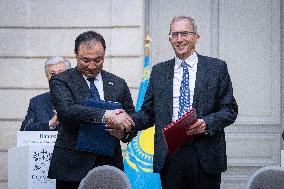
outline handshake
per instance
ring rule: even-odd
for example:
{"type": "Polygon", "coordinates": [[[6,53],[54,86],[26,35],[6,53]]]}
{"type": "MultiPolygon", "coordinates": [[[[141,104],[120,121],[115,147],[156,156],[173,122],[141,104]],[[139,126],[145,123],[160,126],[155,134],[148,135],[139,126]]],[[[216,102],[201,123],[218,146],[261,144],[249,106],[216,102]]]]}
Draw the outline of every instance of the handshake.
{"type": "Polygon", "coordinates": [[[113,136],[119,139],[121,139],[125,137],[131,130],[134,125],[135,125],[131,117],[122,109],[117,109],[113,110],[106,110],[105,114],[104,115],[103,120],[106,124],[106,131],[113,136]]]}

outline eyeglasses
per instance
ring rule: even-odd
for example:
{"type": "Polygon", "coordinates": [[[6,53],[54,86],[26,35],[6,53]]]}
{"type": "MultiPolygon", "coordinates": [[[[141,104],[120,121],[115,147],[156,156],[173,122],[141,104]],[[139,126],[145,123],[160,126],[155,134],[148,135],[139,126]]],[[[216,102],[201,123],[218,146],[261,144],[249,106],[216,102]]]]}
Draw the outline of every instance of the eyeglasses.
{"type": "Polygon", "coordinates": [[[179,32],[173,32],[169,33],[169,36],[172,38],[178,38],[178,37],[180,33],[181,37],[185,38],[189,36],[190,35],[195,35],[196,33],[197,32],[186,31],[183,31],[179,32]]]}
{"type": "Polygon", "coordinates": [[[90,58],[82,57],[78,57],[78,60],[83,63],[87,64],[92,62],[97,63],[99,63],[105,59],[102,57],[90,58]]]}

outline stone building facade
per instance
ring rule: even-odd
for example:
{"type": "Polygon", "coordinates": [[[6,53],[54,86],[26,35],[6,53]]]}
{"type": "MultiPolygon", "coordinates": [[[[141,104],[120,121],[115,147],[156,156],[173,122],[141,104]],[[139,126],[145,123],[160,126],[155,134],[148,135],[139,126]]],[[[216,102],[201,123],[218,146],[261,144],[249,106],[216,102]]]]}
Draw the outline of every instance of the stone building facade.
{"type": "Polygon", "coordinates": [[[222,188],[243,188],[251,174],[261,167],[269,165],[280,165],[280,151],[282,147],[281,133],[284,127],[283,121],[284,99],[284,81],[283,77],[284,69],[284,0],[142,0],[49,0],[18,0],[12,1],[0,0],[0,136],[0,189],[7,189],[8,170],[7,166],[8,154],[7,149],[16,145],[16,134],[26,113],[30,98],[48,90],[48,85],[44,73],[44,62],[48,56],[60,55],[64,56],[72,62],[72,67],[76,65],[73,52],[75,39],[78,34],[88,30],[95,30],[99,32],[105,37],[107,46],[105,64],[105,69],[124,78],[130,87],[135,103],[143,71],[144,39],[146,30],[150,32],[152,43],[150,56],[152,65],[164,60],[172,58],[174,54],[168,41],[169,23],[174,15],[189,15],[196,19],[201,37],[197,50],[201,54],[220,58],[226,60],[233,83],[234,91],[239,107],[239,116],[236,123],[226,129],[227,137],[228,171],[222,175],[222,188]]]}

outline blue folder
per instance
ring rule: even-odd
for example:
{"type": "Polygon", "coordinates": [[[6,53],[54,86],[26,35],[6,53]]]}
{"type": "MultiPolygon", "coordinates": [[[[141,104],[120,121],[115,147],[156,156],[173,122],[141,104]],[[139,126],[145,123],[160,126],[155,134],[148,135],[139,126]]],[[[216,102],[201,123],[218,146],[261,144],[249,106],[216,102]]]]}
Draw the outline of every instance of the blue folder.
{"type": "MultiPolygon", "coordinates": [[[[76,149],[80,151],[84,151],[108,156],[113,156],[115,146],[119,143],[119,139],[111,135],[106,131],[105,130],[105,123],[85,123],[80,125],[80,128],[77,143],[76,149]]],[[[102,109],[110,110],[117,109],[121,109],[122,107],[121,103],[109,101],[105,101],[93,99],[86,99],[83,104],[84,106],[97,108],[102,109]]]]}

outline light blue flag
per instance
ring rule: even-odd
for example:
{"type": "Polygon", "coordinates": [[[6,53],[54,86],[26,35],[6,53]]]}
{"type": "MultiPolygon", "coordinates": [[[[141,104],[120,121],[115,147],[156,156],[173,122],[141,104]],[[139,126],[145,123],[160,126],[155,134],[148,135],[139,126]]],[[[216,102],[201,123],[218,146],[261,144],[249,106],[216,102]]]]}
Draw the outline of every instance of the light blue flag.
{"type": "MultiPolygon", "coordinates": [[[[133,189],[161,189],[160,177],[158,173],[153,173],[153,165],[154,143],[154,134],[155,130],[153,126],[151,128],[139,132],[137,136],[128,144],[126,154],[124,158],[124,168],[125,172],[130,180],[133,189]]],[[[145,41],[145,48],[146,46],[144,61],[144,70],[143,79],[140,85],[138,97],[136,107],[136,111],[139,111],[141,108],[148,85],[149,81],[150,73],[149,50],[150,44],[150,38],[147,34],[145,41]]]]}

